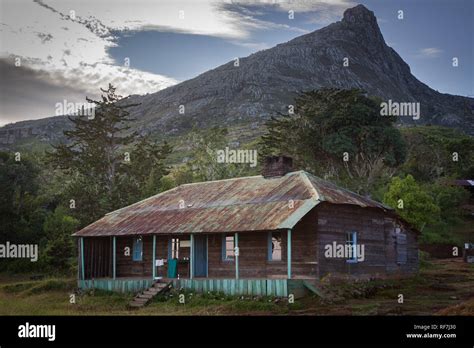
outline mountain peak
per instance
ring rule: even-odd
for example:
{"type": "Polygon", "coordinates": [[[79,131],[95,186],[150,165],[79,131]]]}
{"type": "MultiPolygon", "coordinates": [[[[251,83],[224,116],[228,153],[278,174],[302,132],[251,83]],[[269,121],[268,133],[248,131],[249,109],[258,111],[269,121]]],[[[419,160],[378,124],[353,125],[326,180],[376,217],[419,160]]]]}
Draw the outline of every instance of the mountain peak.
{"type": "Polygon", "coordinates": [[[372,51],[378,51],[382,50],[385,43],[383,36],[378,25],[377,20],[373,12],[369,10],[363,5],[359,5],[345,10],[341,23],[342,26],[356,33],[360,39],[368,45],[372,47],[372,51]]]}
{"type": "MultiPolygon", "coordinates": [[[[173,137],[187,134],[194,124],[198,128],[238,126],[243,132],[232,132],[237,142],[245,142],[260,135],[266,121],[273,116],[288,113],[288,105],[294,105],[295,98],[302,92],[327,87],[350,89],[358,88],[366,91],[369,95],[402,103],[409,102],[420,102],[421,119],[417,121],[407,117],[398,119],[400,123],[442,125],[461,129],[469,134],[474,134],[474,118],[470,110],[474,110],[474,99],[438,93],[416,79],[411,73],[409,67],[396,52],[385,43],[374,13],[361,5],[345,10],[342,20],[313,32],[243,58],[238,69],[231,62],[206,72],[196,77],[152,94],[131,97],[131,102],[141,104],[130,110],[130,117],[136,120],[132,128],[140,134],[162,134],[173,137]],[[178,114],[177,105],[186,105],[186,116],[178,114]],[[345,58],[350,59],[348,67],[343,64],[345,58]]],[[[11,149],[28,143],[28,139],[35,138],[42,142],[55,143],[63,140],[62,131],[70,129],[71,125],[67,117],[63,116],[6,125],[0,129],[0,149],[11,149]]]]}
{"type": "Polygon", "coordinates": [[[352,8],[345,10],[343,17],[343,22],[355,24],[361,24],[376,23],[376,18],[373,12],[369,10],[363,5],[360,4],[352,8]]]}

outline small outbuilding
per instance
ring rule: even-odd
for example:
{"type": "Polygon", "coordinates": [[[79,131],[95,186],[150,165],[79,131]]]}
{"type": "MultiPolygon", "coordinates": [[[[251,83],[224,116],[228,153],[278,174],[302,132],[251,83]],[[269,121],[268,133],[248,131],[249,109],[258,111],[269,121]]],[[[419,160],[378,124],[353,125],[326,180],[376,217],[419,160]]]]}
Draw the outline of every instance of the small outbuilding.
{"type": "Polygon", "coordinates": [[[417,231],[397,215],[394,210],[380,203],[342,188],[304,171],[292,171],[291,157],[267,157],[262,175],[198,183],[185,184],[110,213],[74,234],[78,238],[79,256],[79,288],[98,288],[122,291],[137,291],[149,287],[157,280],[173,282],[174,286],[193,289],[197,291],[220,291],[230,294],[240,294],[286,296],[295,289],[305,285],[309,288],[327,274],[345,274],[357,277],[381,277],[393,274],[410,274],[418,271],[417,231]]]}

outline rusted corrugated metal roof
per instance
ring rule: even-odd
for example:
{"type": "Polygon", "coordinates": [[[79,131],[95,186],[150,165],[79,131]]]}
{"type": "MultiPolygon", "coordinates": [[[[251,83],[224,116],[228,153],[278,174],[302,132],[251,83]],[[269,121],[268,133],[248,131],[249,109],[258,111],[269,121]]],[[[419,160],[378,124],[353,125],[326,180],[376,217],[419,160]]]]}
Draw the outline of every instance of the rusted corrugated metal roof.
{"type": "Polygon", "coordinates": [[[392,208],[386,206],[381,203],[355,193],[346,189],[339,187],[334,184],[330,182],[317,177],[309,173],[305,173],[310,181],[317,191],[320,197],[319,198],[320,200],[335,204],[346,204],[357,205],[363,207],[369,207],[380,208],[384,210],[392,210],[392,208]]]}
{"type": "Polygon", "coordinates": [[[351,192],[303,171],[297,171],[275,178],[265,178],[261,176],[246,177],[216,181],[186,184],[110,213],[73,235],[78,236],[168,234],[214,232],[263,231],[292,228],[308,212],[321,202],[325,201],[335,204],[350,204],[367,207],[390,209],[379,203],[351,192]]]}

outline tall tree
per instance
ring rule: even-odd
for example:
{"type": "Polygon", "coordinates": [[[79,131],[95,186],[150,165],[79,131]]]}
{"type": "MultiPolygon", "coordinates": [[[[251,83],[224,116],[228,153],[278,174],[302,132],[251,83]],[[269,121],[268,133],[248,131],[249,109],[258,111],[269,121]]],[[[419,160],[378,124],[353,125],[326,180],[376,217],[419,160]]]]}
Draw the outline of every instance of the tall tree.
{"type": "Polygon", "coordinates": [[[301,94],[295,101],[294,114],[274,117],[267,123],[267,131],[260,142],[263,155],[274,154],[284,154],[292,156],[297,166],[310,170],[321,176],[335,180],[361,193],[368,193],[378,178],[383,175],[392,176],[405,157],[405,146],[399,131],[394,126],[394,117],[380,116],[380,100],[366,96],[364,92],[356,89],[346,90],[325,88],[301,94]]]}
{"type": "Polygon", "coordinates": [[[108,190],[112,190],[114,186],[115,175],[118,169],[123,163],[124,155],[120,150],[133,141],[135,133],[128,134],[130,117],[127,109],[140,104],[130,104],[118,103],[123,98],[116,94],[116,88],[109,84],[108,90],[100,89],[103,93],[102,100],[85,99],[95,105],[94,117],[80,117],[68,118],[74,125],[74,129],[64,132],[69,142],[68,144],[60,144],[54,147],[55,151],[52,162],[62,169],[76,171],[87,178],[93,178],[103,184],[108,190]]]}
{"type": "MultiPolygon", "coordinates": [[[[192,154],[192,158],[187,163],[183,173],[183,169],[174,172],[184,178],[190,178],[194,181],[205,181],[218,180],[254,174],[256,173],[256,168],[251,168],[248,163],[221,163],[218,159],[218,151],[224,151],[226,147],[229,147],[228,132],[227,128],[217,127],[213,127],[207,130],[201,130],[194,128],[187,136],[186,142],[188,143],[192,154]]],[[[249,144],[250,148],[253,145],[249,144]]]]}
{"type": "Polygon", "coordinates": [[[465,134],[455,129],[437,126],[421,126],[403,129],[402,133],[408,148],[408,154],[407,159],[401,169],[404,172],[412,174],[418,180],[428,182],[444,177],[449,177],[461,179],[469,179],[474,177],[474,137],[465,134]]]}
{"type": "Polygon", "coordinates": [[[101,89],[103,94],[101,100],[94,100],[87,98],[87,102],[95,104],[95,113],[93,117],[79,117],[69,118],[74,125],[72,130],[64,132],[68,142],[54,146],[54,151],[49,154],[50,162],[56,167],[65,171],[69,177],[64,197],[67,205],[74,209],[71,213],[79,219],[82,225],[92,222],[107,212],[134,202],[143,197],[150,173],[154,173],[155,177],[167,174],[163,162],[172,149],[166,144],[161,147],[144,138],[133,144],[137,137],[136,133],[130,131],[130,114],[128,109],[139,104],[127,103],[126,99],[116,94],[116,88],[110,85],[107,90],[101,89]]]}
{"type": "Polygon", "coordinates": [[[165,161],[172,151],[172,147],[165,141],[161,145],[153,141],[147,136],[143,136],[135,143],[130,155],[129,165],[123,167],[125,174],[122,178],[120,192],[127,192],[127,198],[135,201],[148,196],[153,195],[163,190],[161,180],[163,176],[169,174],[169,168],[165,165],[165,161]]]}

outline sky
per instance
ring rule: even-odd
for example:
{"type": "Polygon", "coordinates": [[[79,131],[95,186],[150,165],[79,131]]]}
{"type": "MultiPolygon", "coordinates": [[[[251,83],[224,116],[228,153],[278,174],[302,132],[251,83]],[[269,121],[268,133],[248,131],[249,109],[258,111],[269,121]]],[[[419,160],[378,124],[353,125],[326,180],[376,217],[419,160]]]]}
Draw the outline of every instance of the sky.
{"type": "Polygon", "coordinates": [[[187,0],[0,0],[0,125],[23,120],[55,116],[57,103],[70,102],[83,102],[86,95],[95,98],[110,82],[117,86],[120,95],[151,93],[196,76],[238,57],[243,57],[321,28],[342,18],[344,10],[361,3],[374,12],[386,42],[397,51],[409,65],[413,74],[430,87],[441,92],[474,97],[474,0],[371,0],[363,1],[341,0],[265,0],[259,1],[187,0]],[[452,58],[458,58],[459,66],[453,69],[452,58]],[[398,18],[399,10],[403,11],[403,19],[398,18]],[[289,11],[294,11],[294,18],[289,18],[289,11]]]}

